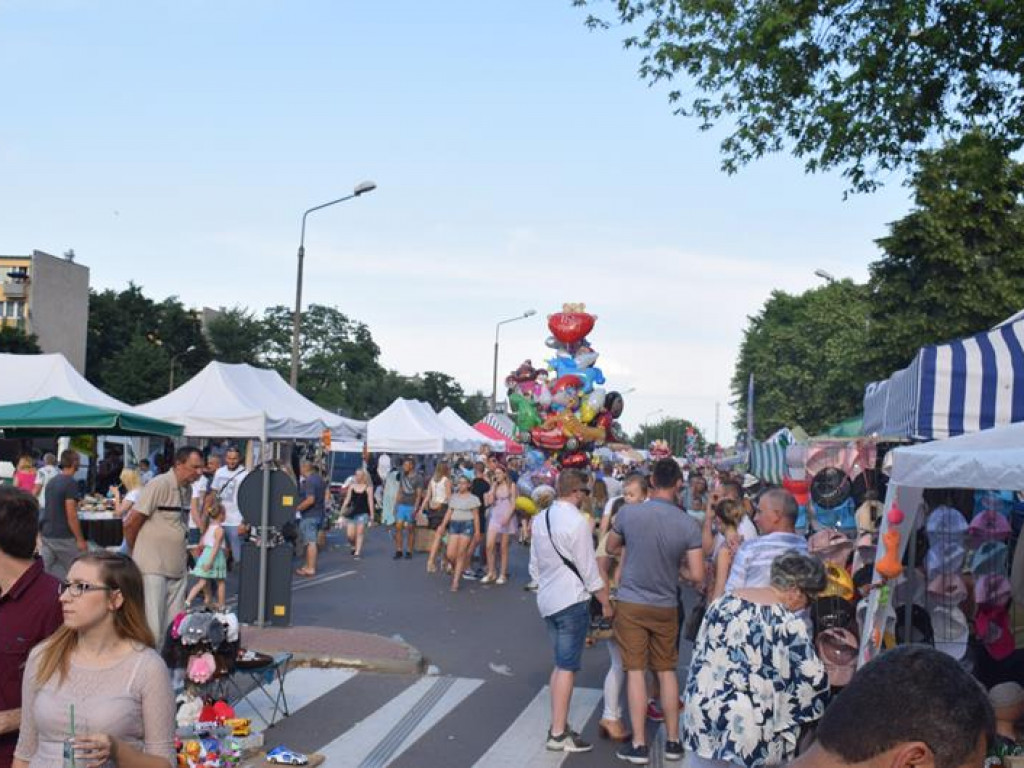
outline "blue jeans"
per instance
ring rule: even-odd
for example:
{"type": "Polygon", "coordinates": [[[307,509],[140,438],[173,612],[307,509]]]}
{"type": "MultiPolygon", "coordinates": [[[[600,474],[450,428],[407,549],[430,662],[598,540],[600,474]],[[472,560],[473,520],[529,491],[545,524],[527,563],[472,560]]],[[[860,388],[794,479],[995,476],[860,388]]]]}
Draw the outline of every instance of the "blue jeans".
{"type": "Polygon", "coordinates": [[[321,519],[320,515],[310,515],[301,517],[299,523],[299,527],[303,545],[316,544],[318,534],[321,524],[321,519]]]}
{"type": "Polygon", "coordinates": [[[581,668],[581,659],[589,626],[589,601],[584,601],[572,605],[550,616],[545,617],[548,634],[553,647],[555,666],[559,669],[577,673],[581,668]]]}
{"type": "Polygon", "coordinates": [[[241,563],[241,540],[238,526],[222,526],[229,549],[230,548],[236,567],[241,563]]]}
{"type": "Polygon", "coordinates": [[[414,509],[413,505],[401,504],[396,504],[396,523],[402,523],[412,525],[414,522],[414,509]]]}
{"type": "Polygon", "coordinates": [[[475,526],[473,519],[468,521],[449,521],[448,531],[450,535],[459,535],[469,537],[473,537],[475,526]]]}

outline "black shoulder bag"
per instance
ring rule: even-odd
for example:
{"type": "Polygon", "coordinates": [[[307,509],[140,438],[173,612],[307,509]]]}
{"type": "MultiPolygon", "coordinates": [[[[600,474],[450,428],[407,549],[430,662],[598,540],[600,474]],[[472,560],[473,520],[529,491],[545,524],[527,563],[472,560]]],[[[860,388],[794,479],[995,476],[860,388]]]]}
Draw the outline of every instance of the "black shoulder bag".
{"type": "MultiPolygon", "coordinates": [[[[550,524],[550,507],[545,513],[545,523],[551,545],[555,552],[567,568],[575,574],[589,594],[589,589],[579,570],[573,561],[564,556],[555,543],[553,537],[550,524]]],[[[600,623],[603,619],[603,609],[599,600],[591,594],[588,609],[591,620],[592,630],[599,629],[603,631],[611,629],[609,627],[596,627],[595,622],[600,623]]]]}

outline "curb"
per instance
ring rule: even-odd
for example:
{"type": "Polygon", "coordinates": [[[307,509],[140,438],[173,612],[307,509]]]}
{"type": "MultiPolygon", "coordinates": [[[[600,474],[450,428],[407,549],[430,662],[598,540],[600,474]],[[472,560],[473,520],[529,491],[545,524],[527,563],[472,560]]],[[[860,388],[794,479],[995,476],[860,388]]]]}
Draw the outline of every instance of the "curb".
{"type": "Polygon", "coordinates": [[[365,658],[337,656],[326,656],[315,654],[309,654],[293,651],[292,667],[319,668],[349,668],[391,674],[421,674],[425,668],[425,663],[422,655],[417,649],[407,645],[408,659],[378,658],[369,657],[365,658]]]}

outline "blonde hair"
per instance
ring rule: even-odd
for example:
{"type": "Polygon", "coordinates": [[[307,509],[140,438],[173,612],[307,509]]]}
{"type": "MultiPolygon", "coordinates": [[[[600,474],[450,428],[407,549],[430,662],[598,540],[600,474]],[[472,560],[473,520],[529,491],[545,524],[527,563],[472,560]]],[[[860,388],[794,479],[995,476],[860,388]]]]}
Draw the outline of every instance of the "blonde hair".
{"type": "MultiPolygon", "coordinates": [[[[155,640],[146,620],[143,581],[139,568],[132,559],[124,555],[103,551],[84,553],[76,558],[73,563],[81,562],[99,565],[101,582],[112,591],[120,592],[123,599],[122,604],[113,614],[114,629],[119,637],[151,648],[155,648],[155,640]]],[[[41,687],[58,672],[60,684],[66,679],[71,655],[78,645],[78,631],[63,624],[45,643],[40,653],[35,683],[41,687]]]]}
{"type": "Polygon", "coordinates": [[[736,528],[742,520],[745,513],[745,507],[739,502],[732,499],[723,499],[714,506],[714,512],[717,518],[721,523],[729,528],[736,528]]]}
{"type": "Polygon", "coordinates": [[[434,479],[439,480],[450,476],[450,469],[448,463],[442,461],[436,466],[434,474],[434,479]]]}
{"type": "Polygon", "coordinates": [[[18,460],[17,467],[17,471],[24,472],[35,471],[35,465],[31,456],[23,455],[18,460]]]}
{"type": "Polygon", "coordinates": [[[142,487],[143,483],[142,482],[140,473],[137,470],[126,468],[121,471],[119,478],[121,482],[128,491],[136,490],[142,487]]]}

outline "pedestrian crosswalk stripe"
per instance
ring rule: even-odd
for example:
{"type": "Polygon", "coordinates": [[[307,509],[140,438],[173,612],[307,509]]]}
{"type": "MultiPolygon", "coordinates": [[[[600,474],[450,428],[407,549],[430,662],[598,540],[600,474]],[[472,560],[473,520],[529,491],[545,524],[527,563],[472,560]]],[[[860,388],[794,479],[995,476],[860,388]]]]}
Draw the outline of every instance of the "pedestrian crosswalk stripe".
{"type": "MultiPolygon", "coordinates": [[[[550,726],[550,687],[545,685],[513,723],[475,764],[472,768],[520,768],[525,765],[534,768],[558,768],[566,757],[568,753],[546,751],[546,733],[550,726]]],[[[602,698],[603,693],[600,689],[576,688],[573,693],[568,721],[575,730],[581,730],[590,719],[602,698]]]]}
{"type": "Polygon", "coordinates": [[[319,751],[326,757],[326,765],[348,765],[363,768],[383,768],[395,760],[481,685],[483,681],[478,679],[426,677],[419,680],[393,699],[319,751]]]}
{"type": "MultiPolygon", "coordinates": [[[[285,678],[285,690],[290,714],[294,714],[307,705],[357,675],[358,670],[342,668],[317,669],[307,668],[296,668],[289,671],[285,678]]],[[[252,719],[257,717],[255,709],[258,707],[265,717],[269,717],[272,705],[259,690],[253,690],[246,699],[241,700],[235,708],[235,716],[239,718],[248,718],[252,719]]]]}

